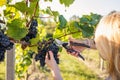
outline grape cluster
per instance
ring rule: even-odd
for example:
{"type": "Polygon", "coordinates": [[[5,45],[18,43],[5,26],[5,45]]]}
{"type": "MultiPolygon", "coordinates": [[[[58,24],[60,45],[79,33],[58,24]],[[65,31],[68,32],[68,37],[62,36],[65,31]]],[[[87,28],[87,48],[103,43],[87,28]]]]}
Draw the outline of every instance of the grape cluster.
{"type": "Polygon", "coordinates": [[[31,22],[29,29],[29,31],[27,35],[23,38],[22,37],[22,41],[30,42],[29,41],[29,40],[36,37],[37,31],[36,27],[38,26],[38,23],[36,19],[33,19],[31,22]]]}
{"type": "Polygon", "coordinates": [[[12,43],[6,35],[2,32],[0,32],[0,61],[3,61],[4,59],[4,54],[6,50],[9,50],[13,48],[14,43],[12,43]]]}
{"type": "MultiPolygon", "coordinates": [[[[59,48],[53,41],[49,41],[47,42],[43,42],[41,47],[40,45],[38,48],[38,54],[36,54],[35,59],[36,61],[40,60],[40,64],[43,68],[45,65],[45,58],[46,54],[48,51],[52,51],[57,64],[59,64],[59,58],[57,56],[59,49],[59,48]]],[[[48,54],[49,54],[49,53],[48,52],[48,54]]]]}

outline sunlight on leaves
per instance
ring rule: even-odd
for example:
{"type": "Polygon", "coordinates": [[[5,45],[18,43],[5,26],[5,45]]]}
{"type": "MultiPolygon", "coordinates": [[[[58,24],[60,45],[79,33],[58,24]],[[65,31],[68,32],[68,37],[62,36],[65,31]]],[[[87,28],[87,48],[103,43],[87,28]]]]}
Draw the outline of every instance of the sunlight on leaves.
{"type": "Polygon", "coordinates": [[[1,6],[5,5],[7,1],[5,0],[0,0],[0,6],[1,6]]]}

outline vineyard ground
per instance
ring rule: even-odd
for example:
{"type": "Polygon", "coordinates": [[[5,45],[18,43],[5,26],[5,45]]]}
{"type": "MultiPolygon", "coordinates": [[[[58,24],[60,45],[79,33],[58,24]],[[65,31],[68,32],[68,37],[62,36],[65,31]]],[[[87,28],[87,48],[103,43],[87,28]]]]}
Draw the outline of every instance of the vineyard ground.
{"type": "MultiPolygon", "coordinates": [[[[107,76],[106,75],[104,72],[104,69],[102,72],[99,68],[99,58],[98,51],[94,50],[86,50],[83,52],[83,56],[84,56],[86,60],[85,61],[79,60],[76,58],[66,53],[64,49],[63,51],[59,53],[60,55],[60,62],[59,66],[61,71],[62,76],[64,80],[69,80],[67,79],[72,80],[105,80],[103,79],[107,76]]],[[[0,63],[0,80],[5,80],[5,62],[1,62],[3,63],[0,63]]]]}

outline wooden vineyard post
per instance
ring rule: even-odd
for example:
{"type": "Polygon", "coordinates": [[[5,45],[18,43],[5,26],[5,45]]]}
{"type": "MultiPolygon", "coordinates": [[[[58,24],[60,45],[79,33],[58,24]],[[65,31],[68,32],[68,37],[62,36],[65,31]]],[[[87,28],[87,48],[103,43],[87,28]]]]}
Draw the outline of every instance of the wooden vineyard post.
{"type": "Polygon", "coordinates": [[[13,49],[9,50],[7,50],[6,57],[6,80],[15,80],[14,77],[15,79],[14,73],[15,75],[15,67],[14,69],[15,63],[15,47],[13,45],[13,49]]]}

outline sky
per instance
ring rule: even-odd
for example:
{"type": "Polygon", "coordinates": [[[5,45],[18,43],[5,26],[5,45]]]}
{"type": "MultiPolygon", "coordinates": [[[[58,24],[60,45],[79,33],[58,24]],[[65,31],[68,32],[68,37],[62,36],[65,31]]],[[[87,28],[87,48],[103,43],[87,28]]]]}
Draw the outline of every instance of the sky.
{"type": "Polygon", "coordinates": [[[83,15],[84,14],[90,14],[90,12],[96,13],[102,15],[106,15],[110,12],[114,10],[119,11],[120,11],[120,0],[75,0],[72,5],[68,6],[70,7],[65,7],[65,6],[60,4],[59,1],[60,0],[53,0],[52,4],[51,2],[45,2],[42,0],[40,2],[40,6],[43,10],[44,9],[48,6],[50,6],[52,10],[57,11],[61,14],[64,15],[64,16],[67,20],[74,15],[79,16],[79,17],[83,15]]]}
{"type": "MultiPolygon", "coordinates": [[[[40,0],[40,8],[44,9],[50,6],[53,11],[57,11],[62,15],[68,20],[74,15],[81,17],[81,16],[86,14],[87,15],[91,13],[91,12],[96,13],[102,15],[106,15],[110,12],[114,10],[119,11],[120,11],[120,0],[75,0],[72,5],[68,6],[70,7],[65,7],[62,3],[62,6],[59,2],[59,0],[53,0],[51,4],[51,2],[44,2],[44,0],[40,0]]],[[[20,0],[13,0],[13,2],[18,2],[22,0],[20,0]]]]}

